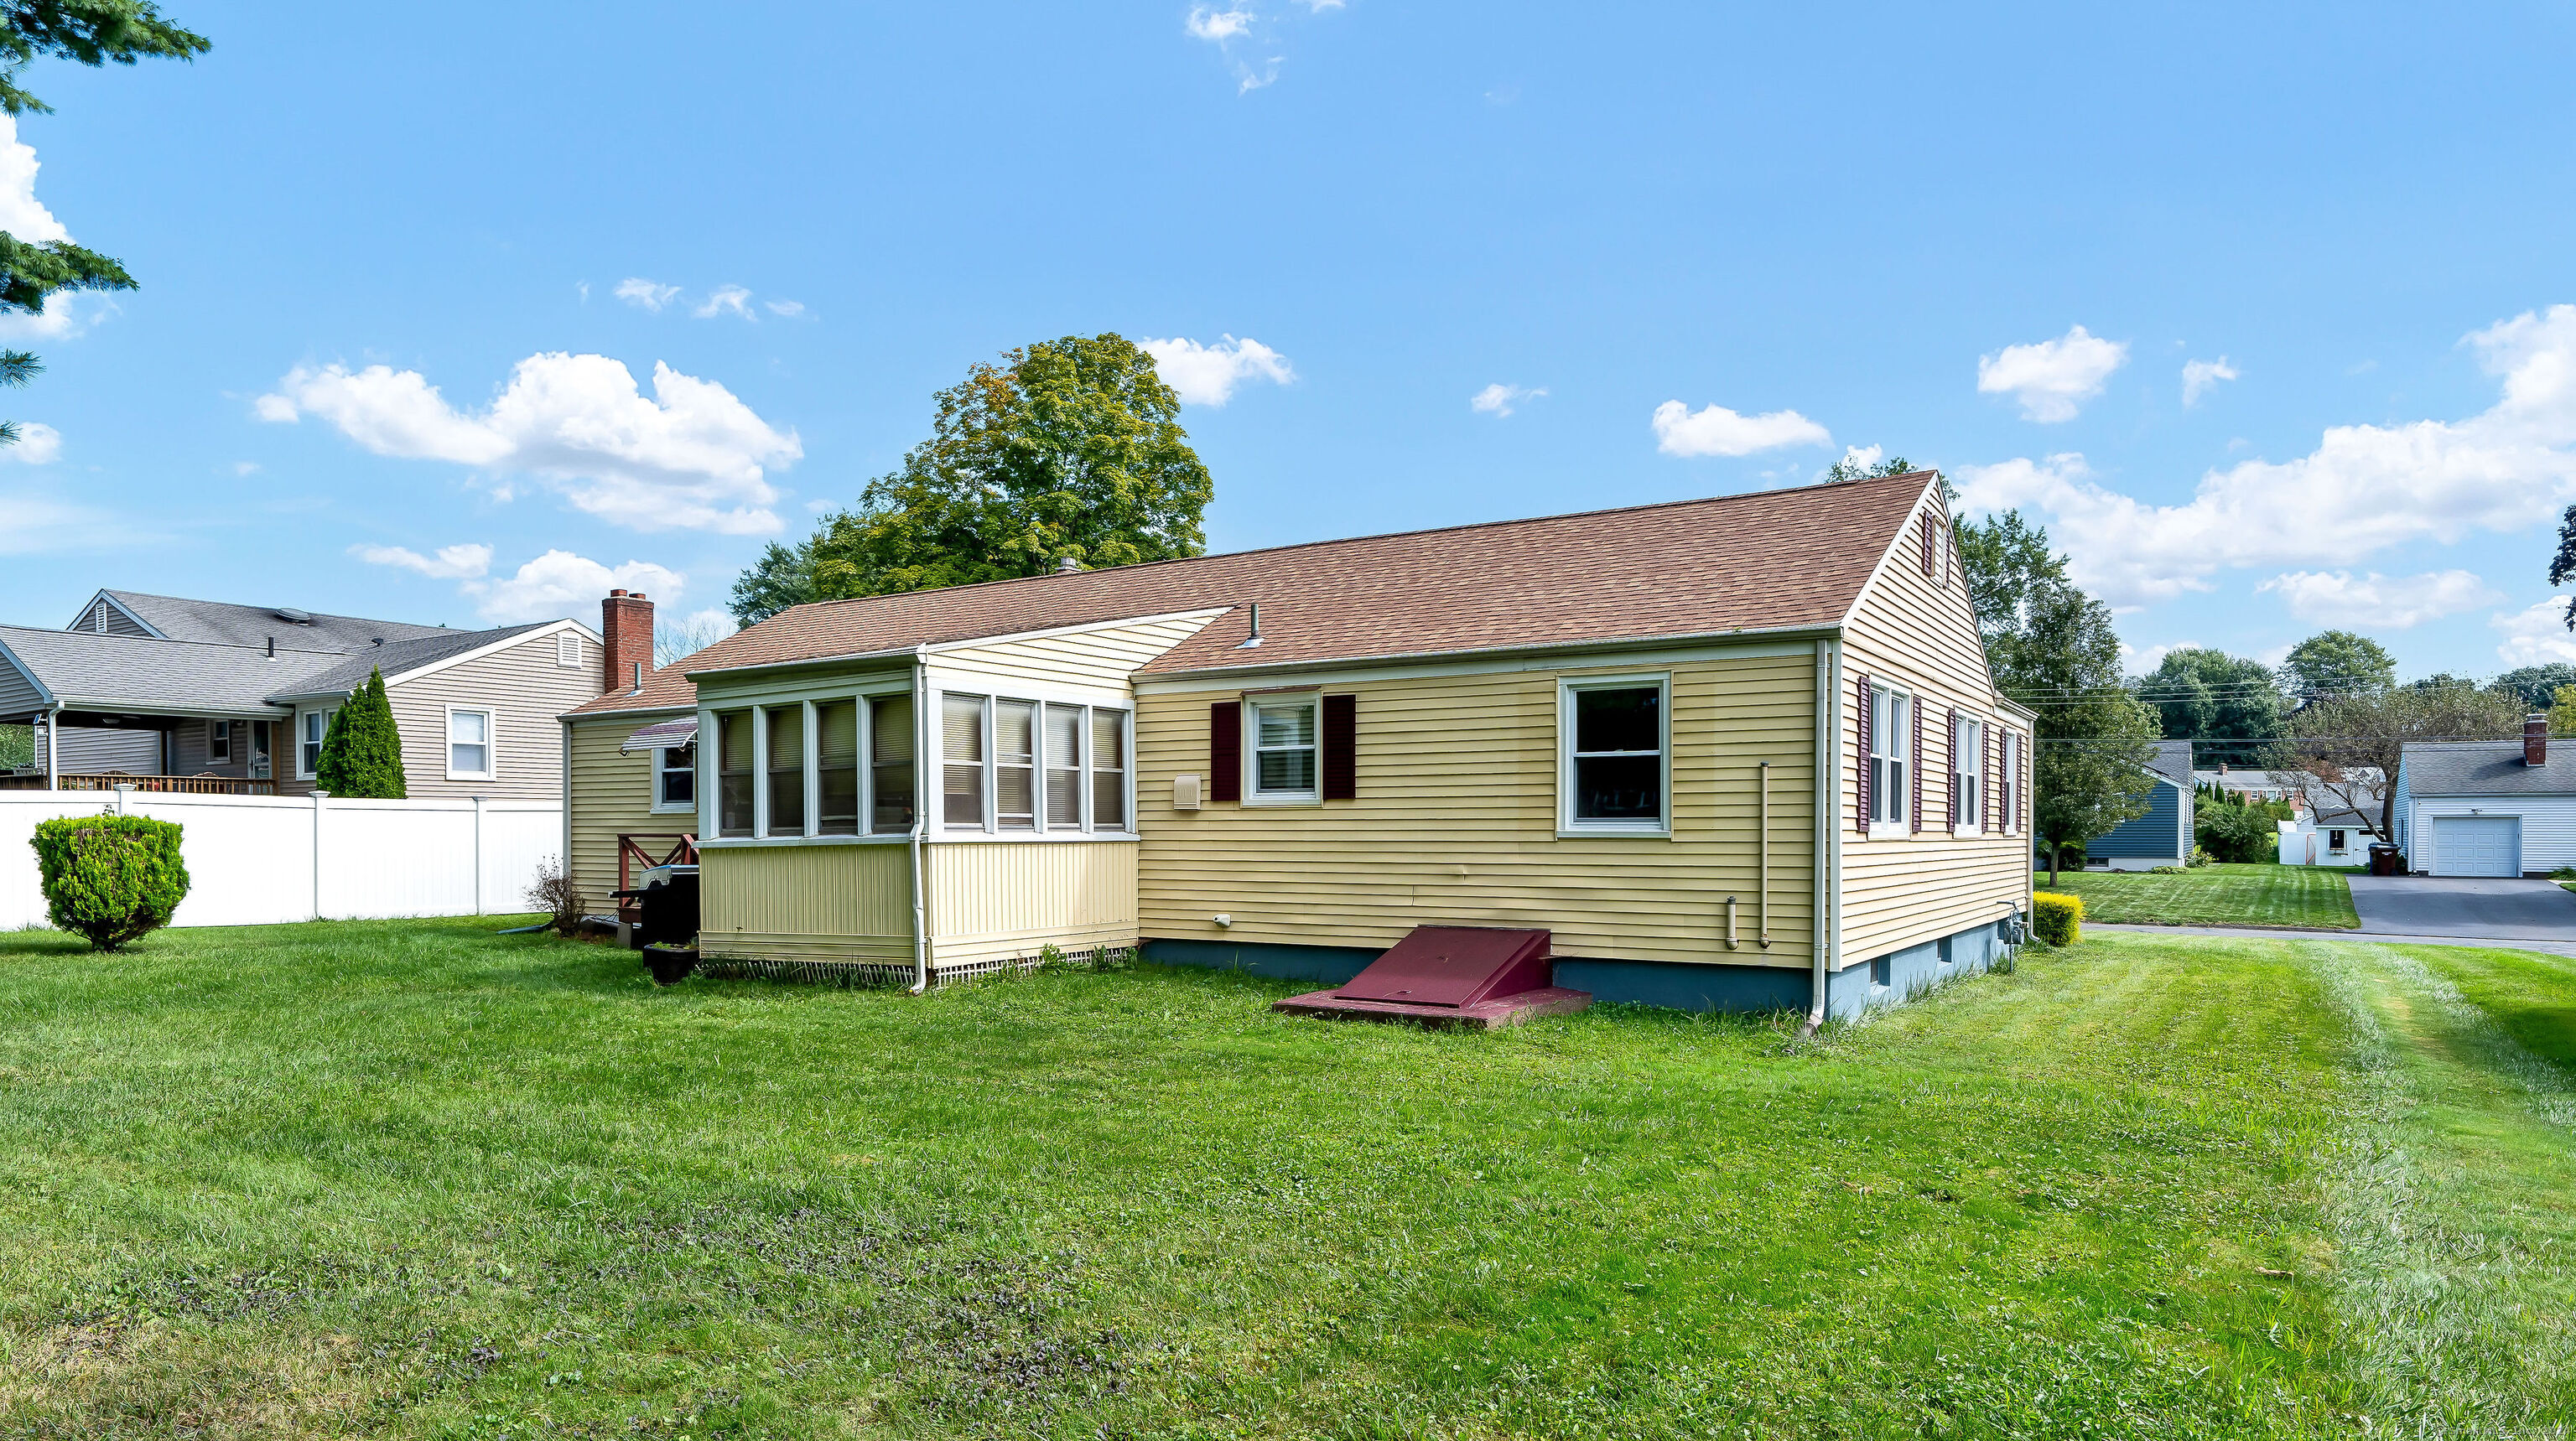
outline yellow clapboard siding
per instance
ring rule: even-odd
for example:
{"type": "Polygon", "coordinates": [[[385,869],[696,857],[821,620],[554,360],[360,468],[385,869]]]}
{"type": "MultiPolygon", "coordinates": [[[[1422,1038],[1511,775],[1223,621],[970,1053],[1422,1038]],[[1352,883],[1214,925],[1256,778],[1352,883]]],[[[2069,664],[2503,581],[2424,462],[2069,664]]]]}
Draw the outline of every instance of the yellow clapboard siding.
{"type": "Polygon", "coordinates": [[[952,842],[928,847],[928,874],[933,948],[938,965],[1025,958],[1051,943],[1068,952],[1100,945],[1133,945],[1137,938],[1137,845],[1131,841],[952,842]]]}
{"type": "Polygon", "coordinates": [[[1210,804],[1196,813],[1171,809],[1173,777],[1208,774],[1208,705],[1233,697],[1203,692],[1141,697],[1138,723],[1139,911],[1149,937],[1384,948],[1415,925],[1444,923],[1548,927],[1559,956],[1805,966],[1811,943],[1814,658],[1793,655],[1695,661],[1667,666],[1586,665],[1543,671],[1372,680],[1324,688],[1355,695],[1357,800],[1301,808],[1210,804]],[[1565,675],[1669,671],[1673,679],[1673,838],[1556,837],[1558,680],[1565,675]],[[1772,760],[1770,950],[1753,948],[1757,761],[1772,760]],[[1740,951],[1724,948],[1724,901],[1737,894],[1740,951]],[[1209,917],[1222,911],[1234,924],[1221,930],[1209,917]]]}
{"type": "MultiPolygon", "coordinates": [[[[652,753],[621,754],[619,748],[638,727],[663,716],[618,714],[573,721],[571,727],[569,810],[571,841],[570,867],[589,909],[597,913],[610,907],[609,895],[617,886],[619,834],[694,833],[698,821],[693,813],[655,814],[651,809],[652,753]]],[[[667,849],[669,841],[650,845],[657,856],[667,849]]]]}
{"type": "Polygon", "coordinates": [[[881,844],[712,847],[701,853],[701,948],[736,955],[760,953],[748,948],[795,937],[801,945],[861,944],[877,950],[893,943],[907,964],[912,958],[913,920],[909,847],[881,844]]]}

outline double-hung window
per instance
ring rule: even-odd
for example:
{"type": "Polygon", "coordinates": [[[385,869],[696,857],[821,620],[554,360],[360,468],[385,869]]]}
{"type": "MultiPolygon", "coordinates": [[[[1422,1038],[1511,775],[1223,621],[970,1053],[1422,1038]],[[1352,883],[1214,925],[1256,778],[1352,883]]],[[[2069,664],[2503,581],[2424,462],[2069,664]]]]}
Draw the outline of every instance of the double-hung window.
{"type": "Polygon", "coordinates": [[[1963,716],[1954,721],[1952,738],[1953,776],[1952,825],[1955,831],[1974,832],[1983,829],[1985,800],[1985,730],[1982,722],[1963,716]]]}
{"type": "Polygon", "coordinates": [[[1095,707],[1091,711],[1091,743],[1089,755],[1091,780],[1091,826],[1098,831],[1124,831],[1127,827],[1126,804],[1126,712],[1095,707]]]}
{"type": "Polygon", "coordinates": [[[871,832],[877,834],[904,834],[915,827],[913,703],[909,695],[873,697],[868,701],[870,730],[871,832]]]}
{"type": "Polygon", "coordinates": [[[942,698],[942,725],[943,823],[952,828],[981,828],[986,824],[985,809],[986,740],[985,735],[988,697],[945,693],[942,698]]]}
{"type": "Polygon", "coordinates": [[[448,778],[452,780],[492,779],[493,775],[493,712],[481,709],[450,708],[447,719],[448,778]]]}
{"type": "Polygon", "coordinates": [[[1082,771],[1083,766],[1084,706],[1050,703],[1045,706],[1042,747],[1044,780],[1043,797],[1046,830],[1054,831],[1084,829],[1082,771]]]}
{"type": "Polygon", "coordinates": [[[1560,830],[1569,834],[1668,834],[1669,683],[1665,676],[1573,680],[1564,682],[1560,694],[1560,830]]]}
{"type": "Polygon", "coordinates": [[[654,812],[693,812],[696,808],[696,778],[697,746],[690,744],[654,749],[655,769],[653,807],[654,812]]]}
{"type": "Polygon", "coordinates": [[[854,835],[860,832],[859,702],[854,700],[820,703],[815,707],[818,775],[816,833],[823,835],[854,835]]]}
{"type": "Polygon", "coordinates": [[[767,835],[773,837],[802,836],[805,832],[805,736],[801,703],[766,707],[767,835]]]}
{"type": "Polygon", "coordinates": [[[1246,799],[1253,803],[1291,803],[1319,801],[1319,695],[1310,693],[1288,697],[1254,698],[1246,702],[1251,740],[1246,799]]]}
{"type": "Polygon", "coordinates": [[[210,764],[228,764],[232,759],[232,737],[234,722],[227,720],[214,720],[209,723],[208,759],[210,764]]]}
{"type": "Polygon", "coordinates": [[[329,710],[302,711],[298,718],[298,778],[311,779],[317,775],[319,758],[333,712],[329,710]]]}
{"type": "Polygon", "coordinates": [[[717,834],[722,838],[752,837],[754,822],[755,753],[752,728],[755,713],[746,709],[721,713],[717,716],[718,738],[717,834]]]}
{"type": "Polygon", "coordinates": [[[1870,814],[1873,827],[1903,825],[1909,820],[1910,775],[1911,697],[1886,688],[1872,686],[1869,713],[1870,814]]]}
{"type": "Polygon", "coordinates": [[[1003,699],[996,702],[994,714],[995,785],[995,825],[1002,831],[1026,831],[1038,829],[1038,801],[1036,783],[1037,705],[1036,701],[1003,699]]]}

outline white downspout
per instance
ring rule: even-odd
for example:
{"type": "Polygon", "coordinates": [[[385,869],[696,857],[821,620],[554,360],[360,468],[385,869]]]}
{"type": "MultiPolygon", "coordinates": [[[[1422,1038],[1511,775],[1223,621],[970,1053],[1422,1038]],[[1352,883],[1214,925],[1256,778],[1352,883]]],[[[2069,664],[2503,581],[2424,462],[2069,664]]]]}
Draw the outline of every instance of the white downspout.
{"type": "Polygon", "coordinates": [[[1841,728],[1842,670],[1839,644],[1831,638],[1818,641],[1814,787],[1815,837],[1811,1002],[1807,1024],[1811,1031],[1825,1022],[1828,1005],[1832,961],[1838,958],[1840,946],[1840,884],[1842,868],[1839,773],[1841,728]]]}
{"type": "Polygon", "coordinates": [[[916,649],[913,682],[915,793],[916,822],[909,840],[916,967],[916,979],[909,993],[915,997],[925,993],[930,983],[930,954],[926,923],[925,846],[931,798],[930,781],[938,774],[930,762],[925,657],[916,649]]]}

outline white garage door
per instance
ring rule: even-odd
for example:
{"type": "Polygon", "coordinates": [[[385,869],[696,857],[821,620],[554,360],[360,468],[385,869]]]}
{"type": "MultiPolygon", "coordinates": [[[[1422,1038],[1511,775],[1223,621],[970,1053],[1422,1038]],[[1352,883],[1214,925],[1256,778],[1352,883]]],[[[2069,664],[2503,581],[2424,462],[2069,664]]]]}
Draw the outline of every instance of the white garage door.
{"type": "Polygon", "coordinates": [[[2452,818],[2435,819],[2432,874],[2444,876],[2516,876],[2521,873],[2517,822],[2509,818],[2452,818]]]}

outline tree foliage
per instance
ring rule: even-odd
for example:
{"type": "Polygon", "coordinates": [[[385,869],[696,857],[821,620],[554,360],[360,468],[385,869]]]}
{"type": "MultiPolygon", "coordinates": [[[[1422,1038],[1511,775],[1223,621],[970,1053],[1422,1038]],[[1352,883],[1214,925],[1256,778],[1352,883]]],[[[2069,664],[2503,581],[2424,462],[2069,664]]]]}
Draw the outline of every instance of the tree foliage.
{"type": "MultiPolygon", "coordinates": [[[[2556,588],[2576,578],[2576,505],[2569,505],[2562,516],[2556,550],[2547,573],[2548,584],[2556,588]]],[[[2572,630],[2576,630],[2576,598],[2570,598],[2565,623],[2572,630]]]]}
{"type": "Polygon", "coordinates": [[[1914,468],[1911,462],[1901,456],[1892,456],[1874,463],[1857,464],[1848,456],[1833,463],[1820,477],[1820,483],[1839,483],[1856,480],[1910,474],[1914,468]]]}
{"type": "Polygon", "coordinates": [[[1001,364],[977,364],[962,383],[939,393],[932,437],[907,455],[900,469],[869,484],[856,510],[833,517],[800,549],[776,546],[735,585],[735,610],[747,622],[780,600],[850,598],[1044,574],[1067,560],[1097,568],[1195,556],[1204,552],[1202,517],[1213,483],[1178,422],[1179,401],[1145,352],[1116,333],[1035,343],[1006,353],[1001,364]]]}
{"type": "Polygon", "coordinates": [[[2194,739],[2196,761],[2260,766],[2269,757],[2271,743],[2283,734],[2283,703],[2273,672],[2259,662],[2207,648],[2187,647],[2168,652],[2155,671],[2138,681],[2139,695],[2159,712],[2163,735],[2194,739]]]}
{"type": "Polygon", "coordinates": [[[2376,642],[2351,631],[2329,630],[2302,641],[2288,652],[2280,677],[2295,699],[2303,701],[2348,691],[2384,689],[2395,683],[2395,658],[2376,642]]]}
{"type": "Polygon", "coordinates": [[[2559,688],[2576,684],[2576,664],[2556,662],[2520,668],[2500,675],[2489,683],[2489,689],[2517,696],[2526,709],[2544,709],[2554,706],[2559,688]]]}
{"type": "Polygon", "coordinates": [[[2576,736],[2576,684],[2559,687],[2547,709],[2549,735],[2554,738],[2576,736]]]}
{"type": "Polygon", "coordinates": [[[168,923],[191,885],[181,854],[182,826],[139,816],[98,815],[39,822],[29,843],[37,853],[39,876],[53,926],[85,937],[95,950],[113,951],[168,923]]]}
{"type": "Polygon", "coordinates": [[[2035,710],[2034,829],[2051,851],[2053,872],[2065,849],[2076,847],[2145,812],[2154,783],[2147,769],[2159,731],[2157,715],[2129,692],[2120,675],[2119,644],[2107,606],[2076,587],[2066,576],[2064,557],[2051,552],[2045,531],[2013,511],[1978,522],[1960,520],[1955,527],[1969,591],[1996,681],[2005,694],[2035,710]]]}
{"type": "Polygon", "coordinates": [[[315,769],[315,787],[337,797],[365,799],[406,799],[407,785],[398,730],[379,668],[332,716],[315,769]]]}
{"type": "Polygon", "coordinates": [[[2405,743],[2440,740],[2510,739],[2519,736],[2523,709],[2517,696],[2469,686],[2424,687],[2412,685],[2326,698],[2290,717],[2286,770],[2306,773],[2356,812],[2378,818],[2367,827],[2384,840],[2392,833],[2395,779],[2405,743]]]}

